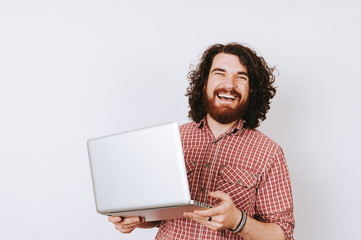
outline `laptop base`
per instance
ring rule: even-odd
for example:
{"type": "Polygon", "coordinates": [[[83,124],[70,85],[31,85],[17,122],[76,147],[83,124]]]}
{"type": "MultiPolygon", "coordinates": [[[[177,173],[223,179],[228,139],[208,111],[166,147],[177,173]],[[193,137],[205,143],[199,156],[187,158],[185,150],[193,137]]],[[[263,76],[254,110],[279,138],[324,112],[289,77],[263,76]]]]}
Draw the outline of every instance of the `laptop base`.
{"type": "Polygon", "coordinates": [[[188,204],[186,205],[174,206],[170,206],[159,208],[146,209],[122,212],[118,212],[102,213],[102,214],[110,216],[116,216],[129,217],[133,216],[140,217],[144,217],[146,222],[163,220],[174,219],[184,218],[183,213],[186,212],[190,212],[196,210],[207,209],[211,206],[207,206],[203,203],[202,206],[194,204],[188,204]]]}

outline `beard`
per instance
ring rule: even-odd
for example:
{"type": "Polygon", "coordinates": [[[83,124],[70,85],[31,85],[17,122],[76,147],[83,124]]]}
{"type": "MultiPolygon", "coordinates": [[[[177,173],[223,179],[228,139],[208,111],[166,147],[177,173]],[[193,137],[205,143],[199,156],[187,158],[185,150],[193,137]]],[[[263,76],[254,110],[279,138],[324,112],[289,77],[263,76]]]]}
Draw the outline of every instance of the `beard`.
{"type": "Polygon", "coordinates": [[[229,93],[238,98],[233,101],[239,101],[238,99],[242,99],[242,95],[234,90],[229,91],[225,89],[216,89],[213,94],[213,98],[207,95],[206,91],[203,92],[203,104],[206,111],[213,119],[222,124],[226,124],[231,123],[243,118],[243,117],[247,111],[248,107],[248,98],[243,101],[238,103],[235,107],[225,106],[217,106],[215,103],[215,98],[216,100],[218,94],[221,93],[229,93]]]}

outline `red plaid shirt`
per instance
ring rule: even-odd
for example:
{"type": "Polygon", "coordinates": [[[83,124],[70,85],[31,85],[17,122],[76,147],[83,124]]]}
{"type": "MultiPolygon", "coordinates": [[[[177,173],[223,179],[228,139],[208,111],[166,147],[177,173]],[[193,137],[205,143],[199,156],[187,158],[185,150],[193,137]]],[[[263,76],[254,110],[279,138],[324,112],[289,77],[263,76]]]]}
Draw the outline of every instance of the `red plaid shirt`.
{"type": "MultiPolygon", "coordinates": [[[[192,199],[215,206],[219,205],[221,200],[209,198],[208,192],[219,190],[229,194],[237,208],[246,212],[250,216],[262,222],[271,222],[279,224],[284,231],[287,240],[293,239],[293,231],[295,224],[293,213],[293,201],[289,173],[282,150],[276,143],[257,130],[242,128],[244,122],[240,121],[224,134],[215,139],[204,119],[198,124],[193,122],[181,126],[180,129],[189,184],[192,199]]],[[[162,221],[156,239],[242,239],[239,235],[227,230],[221,231],[214,231],[192,220],[184,218],[162,221]]]]}

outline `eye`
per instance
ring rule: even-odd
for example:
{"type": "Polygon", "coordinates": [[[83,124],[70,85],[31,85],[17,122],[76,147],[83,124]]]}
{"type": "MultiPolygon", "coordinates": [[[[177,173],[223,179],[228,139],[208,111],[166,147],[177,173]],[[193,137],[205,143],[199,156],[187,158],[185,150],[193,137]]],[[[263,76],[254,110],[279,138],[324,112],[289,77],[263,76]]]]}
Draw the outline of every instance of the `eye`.
{"type": "Polygon", "coordinates": [[[224,76],[224,73],[222,72],[216,72],[214,73],[215,75],[224,76]]]}
{"type": "Polygon", "coordinates": [[[247,80],[247,78],[243,75],[239,75],[238,74],[237,79],[242,80],[247,80]]]}

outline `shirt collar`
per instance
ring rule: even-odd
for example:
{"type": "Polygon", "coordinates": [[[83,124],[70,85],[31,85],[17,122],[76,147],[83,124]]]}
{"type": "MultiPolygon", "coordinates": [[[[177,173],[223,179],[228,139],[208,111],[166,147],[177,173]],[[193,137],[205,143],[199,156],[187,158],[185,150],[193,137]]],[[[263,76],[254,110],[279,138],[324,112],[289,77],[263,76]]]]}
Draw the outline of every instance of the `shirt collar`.
{"type": "MultiPolygon", "coordinates": [[[[243,128],[245,120],[240,119],[225,133],[228,134],[239,134],[243,128]]],[[[200,122],[196,123],[195,124],[196,127],[203,130],[206,125],[208,129],[208,125],[206,119],[207,118],[203,118],[200,122]]]]}
{"type": "Polygon", "coordinates": [[[244,120],[241,119],[239,120],[235,123],[233,127],[228,130],[227,133],[231,133],[236,134],[240,133],[244,125],[244,120]]]}
{"type": "Polygon", "coordinates": [[[203,118],[200,122],[196,123],[198,122],[195,122],[195,126],[198,128],[204,128],[202,127],[206,125],[206,118],[203,118]]]}

